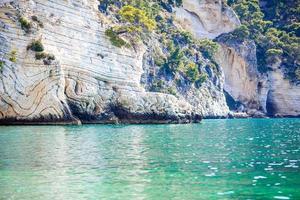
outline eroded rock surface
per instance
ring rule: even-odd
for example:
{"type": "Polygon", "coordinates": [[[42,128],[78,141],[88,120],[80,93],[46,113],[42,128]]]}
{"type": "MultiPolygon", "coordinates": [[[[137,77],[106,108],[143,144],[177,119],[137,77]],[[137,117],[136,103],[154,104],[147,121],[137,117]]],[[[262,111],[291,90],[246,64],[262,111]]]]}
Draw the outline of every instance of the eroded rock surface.
{"type": "Polygon", "coordinates": [[[107,123],[117,122],[140,123],[184,123],[201,121],[199,113],[194,113],[193,108],[190,104],[171,95],[145,92],[140,83],[140,78],[143,71],[142,66],[142,59],[144,51],[142,47],[136,53],[132,50],[120,49],[112,46],[104,34],[105,28],[102,22],[97,9],[98,1],[84,1],[74,0],[64,1],[54,0],[48,1],[39,0],[29,1],[15,1],[12,5],[6,4],[0,8],[1,22],[2,26],[0,34],[1,46],[1,58],[5,63],[2,70],[0,86],[0,123],[77,123],[84,122],[107,123]],[[46,52],[55,55],[55,61],[48,63],[35,59],[35,52],[26,49],[33,40],[40,40],[43,44],[46,52]],[[18,14],[30,19],[33,15],[43,22],[43,28],[34,25],[30,33],[25,33],[18,21],[18,14]],[[10,61],[10,54],[16,50],[16,62],[10,61]]]}
{"type": "Polygon", "coordinates": [[[289,80],[284,78],[284,74],[280,68],[280,61],[271,66],[272,70],[268,72],[267,80],[268,80],[267,86],[268,86],[267,94],[266,99],[266,109],[269,115],[277,117],[288,116],[294,117],[296,116],[300,116],[300,85],[293,84],[289,80]]]}
{"type": "Polygon", "coordinates": [[[244,41],[241,43],[224,43],[220,40],[220,47],[216,55],[216,60],[223,70],[225,75],[225,86],[224,88],[234,99],[236,101],[242,102],[247,108],[252,109],[259,109],[260,105],[259,101],[258,86],[259,78],[259,74],[257,70],[256,51],[256,47],[253,41],[244,41]]]}
{"type": "Polygon", "coordinates": [[[223,33],[227,33],[232,31],[240,25],[240,21],[234,12],[230,7],[223,5],[222,0],[183,0],[183,6],[175,9],[175,19],[177,22],[178,26],[180,26],[184,29],[193,33],[195,37],[202,38],[208,38],[213,39],[223,33]]]}
{"type": "Polygon", "coordinates": [[[284,78],[284,73],[282,72],[280,58],[274,59],[277,62],[268,65],[269,71],[265,74],[259,73],[257,69],[256,52],[256,48],[253,41],[241,41],[225,40],[222,37],[217,39],[221,43],[221,47],[215,57],[218,63],[224,71],[225,77],[225,90],[235,101],[239,102],[240,107],[235,109],[246,113],[250,116],[261,116],[265,115],[273,117],[293,116],[294,117],[300,115],[300,86],[293,83],[289,80],[284,78]]]}

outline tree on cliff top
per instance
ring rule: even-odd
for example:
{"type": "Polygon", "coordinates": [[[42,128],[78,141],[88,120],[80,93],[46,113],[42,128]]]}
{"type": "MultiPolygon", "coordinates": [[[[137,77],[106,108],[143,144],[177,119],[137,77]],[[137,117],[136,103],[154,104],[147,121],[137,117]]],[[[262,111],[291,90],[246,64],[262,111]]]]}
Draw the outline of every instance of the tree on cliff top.
{"type": "Polygon", "coordinates": [[[135,41],[140,38],[142,34],[148,33],[152,31],[156,28],[156,24],[155,20],[148,16],[146,11],[132,6],[130,5],[126,5],[128,6],[124,6],[119,10],[118,14],[120,18],[121,25],[113,27],[107,30],[106,33],[113,45],[118,46],[116,47],[128,46],[128,43],[120,37],[123,33],[128,35],[130,40],[135,41]]]}
{"type": "Polygon", "coordinates": [[[151,31],[155,29],[156,27],[156,23],[154,20],[147,16],[147,14],[145,11],[134,7],[129,5],[121,8],[121,9],[119,12],[120,17],[123,22],[128,23],[124,26],[123,26],[126,30],[131,31],[141,32],[142,31],[151,31]]]}

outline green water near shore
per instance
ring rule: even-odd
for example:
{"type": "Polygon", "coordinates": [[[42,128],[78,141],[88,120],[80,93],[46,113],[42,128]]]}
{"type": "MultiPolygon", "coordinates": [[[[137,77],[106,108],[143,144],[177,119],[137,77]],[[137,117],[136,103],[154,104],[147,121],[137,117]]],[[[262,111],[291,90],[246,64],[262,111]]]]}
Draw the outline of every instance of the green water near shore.
{"type": "Polygon", "coordinates": [[[207,199],[300,199],[300,119],[240,119],[238,120],[204,120],[202,124],[182,125],[115,125],[53,126],[7,126],[0,127],[0,199],[28,199],[32,200],[77,199],[176,199],[180,200],[207,199]]]}

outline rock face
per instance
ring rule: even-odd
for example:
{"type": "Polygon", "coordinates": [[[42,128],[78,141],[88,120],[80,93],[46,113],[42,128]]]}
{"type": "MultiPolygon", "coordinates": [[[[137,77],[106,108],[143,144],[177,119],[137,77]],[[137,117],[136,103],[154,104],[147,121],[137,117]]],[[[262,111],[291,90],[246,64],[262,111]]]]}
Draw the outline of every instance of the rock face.
{"type": "Polygon", "coordinates": [[[73,0],[65,1],[53,0],[49,1],[39,0],[29,1],[16,1],[10,5],[6,4],[0,8],[1,21],[0,44],[0,57],[4,63],[0,80],[0,123],[78,123],[82,122],[105,123],[121,122],[136,123],[184,123],[200,121],[200,114],[195,112],[190,104],[171,95],[166,94],[145,92],[140,83],[140,78],[143,71],[142,67],[143,47],[136,52],[131,50],[119,49],[112,46],[104,34],[105,30],[97,9],[97,1],[85,1],[73,0]],[[50,63],[35,58],[35,53],[26,47],[34,40],[40,40],[44,46],[44,52],[54,54],[55,60],[50,63]],[[43,28],[39,27],[37,23],[33,22],[32,31],[25,33],[17,19],[18,14],[30,19],[33,15],[43,22],[43,28]],[[16,50],[16,62],[11,58],[16,50]]]}
{"type": "Polygon", "coordinates": [[[258,116],[267,115],[272,117],[291,116],[300,116],[300,86],[292,83],[287,79],[284,79],[284,74],[281,69],[280,59],[274,59],[278,61],[268,67],[272,69],[266,74],[260,74],[257,69],[256,52],[256,48],[254,42],[250,41],[243,41],[225,40],[224,37],[220,37],[217,41],[221,43],[221,47],[216,55],[216,60],[224,71],[225,77],[225,90],[235,101],[239,102],[240,107],[235,109],[246,113],[251,116],[258,116]]]}
{"type": "Polygon", "coordinates": [[[291,84],[289,80],[285,79],[283,73],[279,67],[281,63],[277,63],[272,66],[272,70],[268,74],[267,80],[268,80],[267,86],[268,86],[265,105],[266,105],[266,109],[267,113],[271,116],[279,117],[284,116],[292,116],[290,117],[300,116],[300,85],[291,84]]]}
{"type": "Polygon", "coordinates": [[[255,43],[252,41],[245,41],[241,42],[231,41],[230,42],[219,39],[221,46],[216,54],[216,60],[221,67],[224,71],[225,77],[225,86],[224,88],[229,95],[236,101],[240,102],[244,104],[245,108],[258,110],[260,106],[258,89],[259,75],[257,70],[256,49],[255,43]]]}
{"type": "MultiPolygon", "coordinates": [[[[149,64],[151,56],[147,54],[150,47],[141,45],[134,49],[120,48],[114,47],[105,35],[106,23],[110,19],[103,18],[98,9],[99,0],[31,0],[27,1],[5,0],[0,3],[0,124],[31,124],[68,123],[73,124],[92,123],[182,123],[199,122],[202,117],[212,118],[227,117],[230,112],[228,105],[228,96],[235,104],[235,111],[242,111],[235,116],[241,117],[266,115],[275,116],[300,116],[300,87],[283,78],[283,74],[279,64],[271,66],[272,70],[265,75],[260,74],[257,69],[256,53],[255,44],[250,41],[227,41],[220,38],[216,39],[221,46],[215,58],[218,64],[215,69],[206,67],[205,60],[199,71],[204,74],[208,74],[208,80],[199,86],[183,83],[176,95],[154,92],[150,92],[151,85],[148,80],[155,72],[155,68],[149,64]],[[38,54],[27,47],[34,41],[39,41],[43,44],[46,57],[37,58],[38,54]],[[20,23],[20,17],[27,18],[31,23],[30,31],[25,25],[20,23]],[[53,55],[51,59],[46,55],[53,55]]],[[[209,38],[214,39],[221,34],[232,31],[241,24],[232,9],[222,4],[222,0],[183,0],[183,6],[175,9],[175,22],[177,26],[191,32],[198,38],[209,38]]],[[[161,76],[156,77],[164,79],[168,87],[176,87],[176,80],[161,76]]]]}
{"type": "Polygon", "coordinates": [[[191,32],[198,38],[208,38],[213,39],[223,33],[227,33],[232,31],[240,25],[240,22],[234,11],[231,8],[224,5],[221,0],[183,0],[183,6],[179,8],[176,8],[175,13],[175,18],[179,27],[180,25],[182,28],[191,32]]]}

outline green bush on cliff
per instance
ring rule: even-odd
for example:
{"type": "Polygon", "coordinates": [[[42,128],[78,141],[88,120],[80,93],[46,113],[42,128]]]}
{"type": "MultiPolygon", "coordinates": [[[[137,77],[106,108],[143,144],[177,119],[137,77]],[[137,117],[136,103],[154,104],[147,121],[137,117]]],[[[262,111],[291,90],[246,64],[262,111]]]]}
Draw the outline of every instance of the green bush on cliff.
{"type": "Polygon", "coordinates": [[[126,44],[125,40],[121,38],[122,34],[130,38],[128,39],[133,43],[138,41],[141,37],[141,35],[152,32],[156,27],[156,22],[150,17],[148,15],[146,11],[132,6],[130,5],[125,5],[127,6],[123,6],[119,11],[118,14],[120,17],[121,26],[117,26],[107,29],[105,33],[109,38],[113,45],[120,47],[125,46],[126,44]]]}
{"type": "Polygon", "coordinates": [[[29,49],[36,52],[40,52],[44,51],[44,47],[41,41],[42,40],[35,40],[33,41],[27,46],[27,50],[29,50],[29,49]]]}
{"type": "Polygon", "coordinates": [[[268,49],[266,53],[267,56],[270,57],[277,56],[281,56],[283,53],[282,49],[268,49]]]}
{"type": "Polygon", "coordinates": [[[212,60],[214,55],[217,51],[219,47],[218,43],[215,42],[209,39],[201,39],[203,40],[199,40],[198,44],[201,52],[202,52],[203,56],[208,58],[212,60]]]}
{"type": "Polygon", "coordinates": [[[177,91],[175,87],[168,87],[166,91],[166,93],[176,96],[177,96],[177,91]]]}
{"type": "Polygon", "coordinates": [[[127,45],[127,42],[122,39],[113,28],[110,28],[105,31],[105,35],[109,38],[110,41],[114,46],[119,47],[119,48],[124,46],[127,45]]]}
{"type": "Polygon", "coordinates": [[[250,34],[248,27],[244,25],[242,25],[236,29],[232,32],[227,35],[231,38],[229,39],[240,40],[244,40],[249,38],[250,34]]]}
{"type": "Polygon", "coordinates": [[[9,60],[12,62],[16,63],[17,61],[17,56],[16,58],[17,54],[17,51],[16,50],[12,50],[9,55],[9,60]]]}
{"type": "Polygon", "coordinates": [[[45,59],[50,60],[55,60],[55,56],[52,54],[41,52],[36,52],[35,57],[37,60],[45,59]]]}
{"type": "Polygon", "coordinates": [[[123,22],[128,23],[128,25],[125,25],[126,29],[130,30],[131,31],[135,31],[139,32],[144,31],[151,31],[155,29],[156,27],[156,22],[148,16],[146,12],[144,10],[128,5],[129,6],[125,6],[120,9],[119,14],[120,15],[123,22]]]}
{"type": "Polygon", "coordinates": [[[22,16],[21,15],[18,20],[21,25],[21,28],[27,33],[29,33],[32,26],[31,22],[26,18],[22,16]]]}
{"type": "Polygon", "coordinates": [[[189,80],[193,83],[199,78],[199,74],[198,67],[195,63],[191,62],[187,64],[185,73],[189,80]]]}
{"type": "Polygon", "coordinates": [[[2,61],[1,59],[0,64],[0,70],[1,72],[4,66],[5,62],[6,61],[2,61]]]}
{"type": "Polygon", "coordinates": [[[208,75],[206,74],[201,74],[198,80],[196,81],[201,84],[203,83],[208,79],[208,75]]]}
{"type": "Polygon", "coordinates": [[[177,72],[181,65],[183,65],[184,53],[178,46],[173,52],[171,52],[169,57],[164,65],[164,68],[168,70],[166,71],[173,73],[171,74],[175,74],[177,72]]]}

